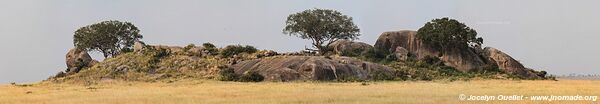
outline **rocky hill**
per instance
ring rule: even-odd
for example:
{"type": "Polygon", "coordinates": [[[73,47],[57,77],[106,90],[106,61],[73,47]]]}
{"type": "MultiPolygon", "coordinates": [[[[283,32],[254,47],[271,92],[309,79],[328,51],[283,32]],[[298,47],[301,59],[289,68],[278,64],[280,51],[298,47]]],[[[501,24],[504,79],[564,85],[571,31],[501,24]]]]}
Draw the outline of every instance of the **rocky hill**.
{"type": "Polygon", "coordinates": [[[433,49],[430,45],[426,44],[416,37],[416,31],[406,30],[403,31],[396,31],[386,32],[382,33],[375,44],[375,48],[379,50],[391,52],[395,52],[396,48],[400,47],[406,49],[410,54],[415,56],[418,59],[422,59],[428,56],[434,57],[438,57],[443,61],[445,65],[453,67],[461,71],[466,72],[473,71],[481,69],[487,65],[495,65],[499,67],[502,71],[507,73],[516,75],[523,78],[532,79],[540,79],[545,76],[538,75],[536,71],[525,67],[519,62],[514,59],[507,54],[500,51],[500,50],[490,47],[486,47],[484,50],[479,47],[471,47],[470,49],[458,50],[460,49],[445,50],[446,52],[440,56],[440,50],[433,49]]]}
{"type": "Polygon", "coordinates": [[[66,57],[67,69],[48,79],[48,81],[61,82],[93,82],[109,80],[142,81],[156,81],[186,79],[222,79],[226,77],[232,77],[227,80],[242,80],[251,74],[261,80],[274,81],[316,80],[325,81],[354,81],[377,80],[431,80],[451,78],[456,79],[489,78],[504,79],[508,78],[531,79],[546,79],[546,73],[542,71],[537,71],[527,68],[507,54],[497,49],[490,47],[483,48],[475,47],[464,49],[445,50],[444,54],[419,40],[416,36],[416,31],[405,30],[401,31],[383,32],[374,46],[365,43],[348,40],[339,40],[330,45],[331,52],[324,55],[319,55],[309,52],[278,53],[273,51],[250,49],[236,49],[245,47],[229,47],[221,48],[190,45],[185,47],[153,45],[146,45],[138,41],[133,48],[133,52],[125,52],[100,62],[92,59],[87,52],[75,48],[68,51],[66,57]]]}
{"type": "MultiPolygon", "coordinates": [[[[212,78],[218,71],[220,67],[225,66],[229,61],[225,59],[215,58],[203,55],[201,47],[187,47],[190,49],[185,49],[181,47],[157,46],[139,46],[135,51],[122,54],[115,57],[105,59],[104,61],[97,63],[85,63],[88,62],[94,62],[92,61],[77,61],[89,58],[86,52],[80,51],[70,52],[67,55],[67,74],[58,73],[52,80],[57,81],[89,81],[112,80],[146,81],[155,81],[163,79],[192,78],[212,78]],[[72,62],[78,62],[78,65],[85,65],[83,66],[79,66],[69,65],[72,62]],[[80,54],[75,56],[70,54],[80,54]]],[[[70,49],[74,51],[79,49],[70,49]]]]}
{"type": "MultiPolygon", "coordinates": [[[[418,59],[422,59],[428,56],[433,56],[437,57],[440,53],[440,50],[435,50],[429,45],[424,43],[419,39],[418,39],[416,35],[417,31],[404,30],[406,31],[400,31],[386,32],[382,33],[376,42],[375,47],[378,49],[383,51],[394,52],[397,47],[401,47],[407,50],[418,59]]],[[[446,65],[451,66],[459,70],[464,71],[469,71],[479,69],[486,64],[481,57],[472,50],[447,50],[440,58],[446,65]]]]}

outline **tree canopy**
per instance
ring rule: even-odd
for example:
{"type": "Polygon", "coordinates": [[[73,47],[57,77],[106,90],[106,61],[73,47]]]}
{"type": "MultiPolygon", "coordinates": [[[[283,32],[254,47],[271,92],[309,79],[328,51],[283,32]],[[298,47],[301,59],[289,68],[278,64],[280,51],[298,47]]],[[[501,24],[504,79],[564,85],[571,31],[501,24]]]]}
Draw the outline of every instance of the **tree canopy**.
{"type": "Polygon", "coordinates": [[[419,29],[417,33],[417,37],[424,41],[424,42],[429,44],[433,47],[443,52],[446,50],[454,48],[467,48],[470,46],[479,46],[483,43],[483,39],[481,37],[477,37],[477,32],[473,29],[460,22],[456,20],[445,17],[440,19],[435,19],[430,22],[427,22],[424,26],[419,29]]]}
{"type": "Polygon", "coordinates": [[[356,39],[360,36],[359,29],[352,21],[351,17],[344,15],[337,11],[333,10],[324,9],[320,9],[316,8],[303,11],[298,13],[292,14],[287,17],[286,24],[285,28],[283,29],[283,33],[291,36],[295,36],[299,37],[303,39],[308,39],[312,41],[313,47],[317,48],[321,53],[325,53],[328,45],[340,39],[356,39]]]}
{"type": "Polygon", "coordinates": [[[83,27],[75,31],[74,38],[74,46],[80,49],[88,51],[98,51],[102,53],[106,57],[113,56],[119,53],[124,50],[130,50],[134,42],[138,41],[144,37],[140,34],[140,30],[135,26],[132,23],[113,20],[109,21],[103,21],[99,23],[94,24],[83,27]]]}

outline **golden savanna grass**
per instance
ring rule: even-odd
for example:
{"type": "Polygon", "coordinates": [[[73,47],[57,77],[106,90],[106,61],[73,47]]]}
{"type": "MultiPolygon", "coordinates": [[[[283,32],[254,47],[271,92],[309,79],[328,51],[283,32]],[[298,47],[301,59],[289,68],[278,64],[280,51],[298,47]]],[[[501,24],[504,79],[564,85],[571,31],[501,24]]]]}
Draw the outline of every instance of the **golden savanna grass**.
{"type": "Polygon", "coordinates": [[[356,103],[386,103],[390,104],[409,103],[531,103],[599,103],[600,101],[526,101],[462,101],[458,99],[459,94],[472,95],[575,95],[589,95],[600,96],[600,80],[563,80],[557,81],[541,80],[480,80],[447,82],[443,81],[402,81],[355,83],[317,82],[268,82],[252,83],[226,82],[207,80],[191,80],[189,81],[178,81],[171,83],[160,82],[156,83],[128,82],[103,82],[99,84],[89,85],[59,84],[41,83],[30,86],[0,85],[0,104],[22,103],[73,104],[105,103],[114,104],[151,104],[190,103],[194,104],[215,103],[223,103],[246,104],[251,103],[258,104],[281,103],[303,103],[307,104],[322,103],[337,103],[341,104],[356,103]]]}

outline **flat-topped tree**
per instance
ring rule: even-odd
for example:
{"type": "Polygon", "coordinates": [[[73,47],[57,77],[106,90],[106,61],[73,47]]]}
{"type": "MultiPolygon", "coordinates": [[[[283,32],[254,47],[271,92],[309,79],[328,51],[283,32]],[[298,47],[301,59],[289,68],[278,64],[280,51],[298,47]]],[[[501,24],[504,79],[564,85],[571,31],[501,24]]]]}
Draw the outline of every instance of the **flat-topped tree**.
{"type": "Polygon", "coordinates": [[[74,46],[81,49],[88,51],[98,51],[102,53],[105,58],[116,55],[123,51],[131,50],[131,48],[135,42],[139,40],[144,37],[140,34],[140,30],[135,26],[132,23],[113,20],[109,21],[103,21],[99,23],[94,24],[83,27],[75,31],[74,38],[74,46]]]}
{"type": "Polygon", "coordinates": [[[335,10],[321,9],[316,8],[303,11],[298,13],[292,14],[288,16],[286,22],[286,26],[283,30],[283,33],[291,36],[295,36],[299,37],[303,39],[308,39],[312,41],[313,47],[317,48],[320,53],[323,54],[327,52],[327,46],[337,40],[342,39],[356,39],[360,35],[358,27],[352,22],[352,17],[346,16],[335,10]]]}
{"type": "Polygon", "coordinates": [[[483,43],[483,39],[481,37],[477,37],[477,32],[473,29],[460,22],[456,20],[445,17],[440,19],[435,19],[430,22],[428,22],[422,27],[417,31],[417,37],[424,41],[426,43],[430,44],[434,48],[438,50],[443,53],[447,50],[452,49],[463,49],[467,48],[471,46],[479,46],[483,43]]]}

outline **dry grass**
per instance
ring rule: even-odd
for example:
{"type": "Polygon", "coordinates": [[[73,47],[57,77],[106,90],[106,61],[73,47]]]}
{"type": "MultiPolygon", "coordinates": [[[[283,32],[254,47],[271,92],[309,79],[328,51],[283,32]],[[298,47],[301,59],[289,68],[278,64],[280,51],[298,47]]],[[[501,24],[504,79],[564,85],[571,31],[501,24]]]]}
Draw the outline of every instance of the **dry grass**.
{"type": "Polygon", "coordinates": [[[83,85],[55,84],[42,83],[31,86],[0,85],[0,104],[9,103],[45,103],[64,104],[97,103],[124,104],[137,103],[141,104],[156,103],[191,103],[195,104],[206,103],[255,103],[259,104],[272,103],[339,103],[343,104],[352,103],[388,103],[392,104],[403,103],[599,103],[600,101],[593,102],[589,101],[580,102],[570,101],[566,102],[552,101],[520,101],[516,102],[506,101],[480,102],[468,101],[459,101],[458,94],[475,95],[511,95],[515,94],[522,95],[589,95],[600,96],[600,80],[594,80],[529,81],[497,80],[486,80],[443,82],[420,82],[405,81],[383,82],[370,82],[365,85],[361,83],[304,82],[269,82],[253,83],[223,82],[208,80],[198,80],[196,81],[179,81],[172,83],[144,83],[122,82],[106,82],[96,85],[87,86],[83,85]]]}

